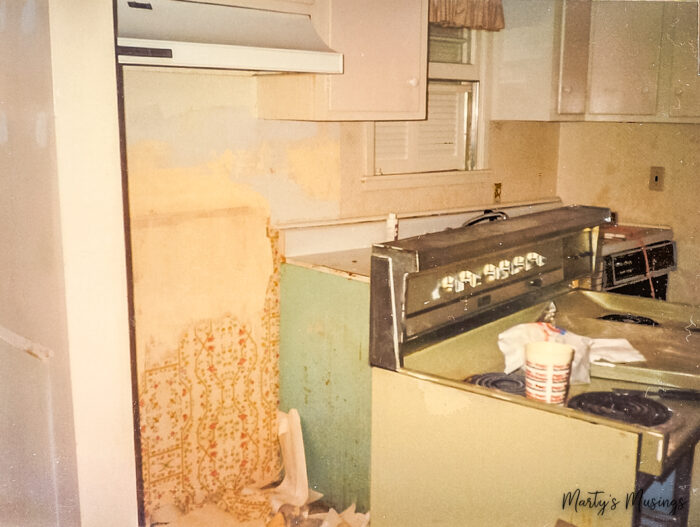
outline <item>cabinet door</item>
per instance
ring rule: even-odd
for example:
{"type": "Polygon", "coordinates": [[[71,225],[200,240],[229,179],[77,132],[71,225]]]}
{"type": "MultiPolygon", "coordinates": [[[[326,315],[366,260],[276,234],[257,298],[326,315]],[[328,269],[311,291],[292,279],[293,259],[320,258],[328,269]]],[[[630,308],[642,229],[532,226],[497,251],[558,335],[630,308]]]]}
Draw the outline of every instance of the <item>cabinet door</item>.
{"type": "Polygon", "coordinates": [[[347,113],[359,111],[369,112],[377,116],[408,113],[418,117],[424,117],[426,92],[427,60],[427,2],[420,0],[332,0],[331,19],[330,47],[344,54],[344,75],[329,77],[329,108],[330,112],[347,113]]]}
{"type": "Polygon", "coordinates": [[[586,109],[586,103],[590,32],[591,0],[567,0],[564,7],[562,35],[558,109],[559,114],[584,114],[586,109]]]}
{"type": "Polygon", "coordinates": [[[554,48],[557,35],[562,3],[558,0],[504,0],[503,5],[506,28],[492,35],[492,81],[485,88],[490,89],[491,107],[491,119],[496,120],[550,120],[555,109],[555,92],[554,68],[558,62],[558,55],[554,48]]]}
{"type": "Polygon", "coordinates": [[[590,62],[589,114],[652,115],[656,113],[658,72],[663,19],[663,2],[648,2],[607,1],[593,2],[590,62]]]}
{"type": "Polygon", "coordinates": [[[327,10],[328,28],[325,40],[332,49],[344,55],[344,73],[337,75],[266,75],[258,77],[258,117],[272,119],[323,120],[393,120],[424,119],[426,114],[428,0],[331,0],[327,10]]]}
{"type": "Polygon", "coordinates": [[[674,44],[673,46],[671,82],[672,87],[671,102],[669,113],[671,117],[700,117],[700,82],[698,58],[698,4],[680,4],[675,6],[676,11],[672,21],[671,34],[671,40],[674,44]]]}

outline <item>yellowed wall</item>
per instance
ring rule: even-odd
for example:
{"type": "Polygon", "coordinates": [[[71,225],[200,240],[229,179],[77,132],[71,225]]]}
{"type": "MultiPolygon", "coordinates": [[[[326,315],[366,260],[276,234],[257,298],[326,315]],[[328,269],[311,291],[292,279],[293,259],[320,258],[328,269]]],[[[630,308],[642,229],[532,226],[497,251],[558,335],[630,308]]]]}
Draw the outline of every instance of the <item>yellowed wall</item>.
{"type": "Polygon", "coordinates": [[[669,300],[696,304],[700,303],[700,125],[670,124],[561,123],[560,135],[557,193],[566,202],[606,206],[619,213],[619,222],[624,223],[663,224],[672,226],[678,245],[678,271],[671,274],[669,300]],[[651,191],[648,187],[650,166],[665,166],[666,173],[664,191],[651,191]]]}
{"type": "MultiPolygon", "coordinates": [[[[333,123],[285,122],[258,120],[255,115],[255,79],[249,76],[226,73],[130,68],[127,72],[127,102],[129,113],[127,132],[131,155],[130,164],[136,163],[183,171],[193,181],[207,175],[217,175],[230,181],[233,193],[248,193],[249,198],[258,196],[268,203],[273,221],[293,221],[305,218],[333,218],[339,214],[339,124],[333,123]]],[[[160,185],[167,194],[155,193],[151,199],[160,200],[158,206],[171,207],[189,206],[185,200],[197,201],[204,188],[191,192],[180,192],[186,187],[172,188],[173,181],[156,178],[151,184],[160,185]]],[[[224,197],[217,199],[215,190],[204,200],[209,208],[216,208],[229,201],[224,197]]],[[[249,203],[241,194],[238,202],[249,203]]]]}

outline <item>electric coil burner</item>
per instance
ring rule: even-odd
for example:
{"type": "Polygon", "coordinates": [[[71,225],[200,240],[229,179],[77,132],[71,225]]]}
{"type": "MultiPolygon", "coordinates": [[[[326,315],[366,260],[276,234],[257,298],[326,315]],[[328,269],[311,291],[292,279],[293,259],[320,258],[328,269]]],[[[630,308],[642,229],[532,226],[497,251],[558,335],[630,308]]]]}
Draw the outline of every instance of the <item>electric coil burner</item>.
{"type": "Polygon", "coordinates": [[[525,383],[523,375],[507,374],[500,372],[490,372],[486,373],[473,375],[465,379],[467,383],[500,390],[508,393],[525,396],[525,383]]]}
{"type": "Polygon", "coordinates": [[[653,326],[659,326],[659,323],[652,319],[648,317],[639,315],[635,315],[630,313],[611,313],[597,318],[604,320],[633,324],[653,326]]]}
{"type": "Polygon", "coordinates": [[[569,400],[568,407],[589,413],[629,423],[638,424],[643,426],[652,427],[664,424],[671,418],[672,412],[668,407],[654,400],[642,396],[631,394],[621,394],[613,392],[603,392],[596,391],[581,394],[569,400]]]}

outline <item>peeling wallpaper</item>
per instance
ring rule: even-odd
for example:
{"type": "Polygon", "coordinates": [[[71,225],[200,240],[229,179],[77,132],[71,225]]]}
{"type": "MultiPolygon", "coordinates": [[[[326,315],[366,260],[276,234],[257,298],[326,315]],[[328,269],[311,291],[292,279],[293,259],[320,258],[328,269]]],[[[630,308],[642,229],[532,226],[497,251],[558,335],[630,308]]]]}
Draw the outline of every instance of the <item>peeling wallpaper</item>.
{"type": "MultiPolygon", "coordinates": [[[[256,142],[255,120],[245,108],[250,94],[248,78],[130,70],[125,72],[125,101],[128,170],[141,446],[146,513],[150,514],[163,505],[174,504],[185,510],[213,501],[243,521],[267,516],[270,506],[262,494],[243,494],[244,487],[259,488],[272,482],[279,475],[280,461],[277,443],[279,278],[280,255],[277,249],[277,234],[269,228],[271,208],[279,192],[308,196],[308,202],[319,202],[318,210],[331,201],[324,192],[313,197],[294,178],[296,164],[305,162],[305,142],[318,140],[314,128],[304,127],[291,139],[275,130],[265,141],[256,142]],[[294,147],[291,162],[274,139],[294,147]],[[270,185],[269,178],[276,174],[282,185],[270,185]]],[[[282,213],[299,214],[293,202],[282,213]]]]}

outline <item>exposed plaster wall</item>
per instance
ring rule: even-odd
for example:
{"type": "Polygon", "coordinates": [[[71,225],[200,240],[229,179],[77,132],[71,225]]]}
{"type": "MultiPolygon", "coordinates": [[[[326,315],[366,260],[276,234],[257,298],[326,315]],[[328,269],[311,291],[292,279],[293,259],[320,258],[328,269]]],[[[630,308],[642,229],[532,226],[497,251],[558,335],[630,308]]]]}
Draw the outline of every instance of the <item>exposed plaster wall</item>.
{"type": "Polygon", "coordinates": [[[619,213],[620,223],[633,223],[669,225],[673,228],[678,245],[678,271],[671,273],[669,301],[700,304],[700,125],[679,124],[568,123],[561,123],[557,191],[564,202],[606,206],[619,213]],[[666,167],[664,191],[651,191],[648,187],[650,166],[666,167]]]}
{"type": "MultiPolygon", "coordinates": [[[[340,198],[339,165],[340,126],[336,123],[288,122],[258,120],[255,115],[255,78],[227,73],[207,73],[184,70],[156,70],[127,68],[127,102],[134,110],[130,112],[127,134],[130,147],[130,164],[149,164],[154,167],[184,171],[196,182],[197,174],[215,174],[230,181],[235,193],[244,192],[249,198],[269,203],[269,213],[274,221],[291,221],[310,218],[332,218],[338,215],[340,198]]],[[[187,206],[186,199],[198,200],[200,195],[208,208],[217,208],[221,204],[216,195],[205,197],[203,188],[194,195],[179,188],[166,189],[173,186],[169,179],[157,178],[150,184],[161,185],[167,194],[157,193],[150,199],[165,201],[168,207],[187,206]]]]}

